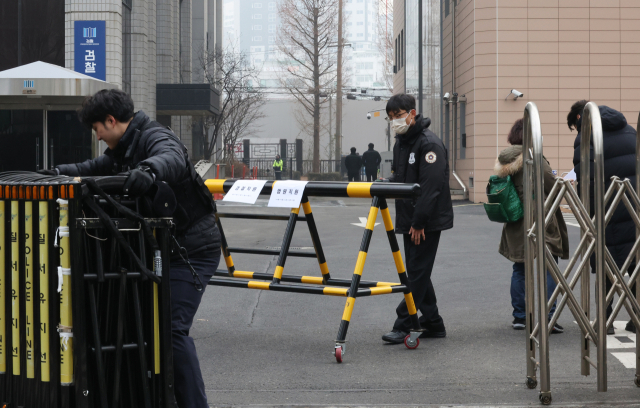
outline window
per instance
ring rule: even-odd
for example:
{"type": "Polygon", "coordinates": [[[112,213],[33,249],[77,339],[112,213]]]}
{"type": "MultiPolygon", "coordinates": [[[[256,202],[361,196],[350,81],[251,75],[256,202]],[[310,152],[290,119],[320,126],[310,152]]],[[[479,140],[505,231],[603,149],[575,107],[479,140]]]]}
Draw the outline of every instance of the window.
{"type": "Polygon", "coordinates": [[[275,36],[269,36],[268,38],[268,42],[270,43],[274,43],[275,41],[275,36]]]}
{"type": "Polygon", "coordinates": [[[276,25],[274,24],[270,24],[268,27],[268,32],[271,33],[275,33],[276,27],[276,25]]]}
{"type": "Polygon", "coordinates": [[[400,63],[401,67],[404,67],[404,50],[405,46],[404,37],[404,30],[401,30],[400,37],[401,38],[400,43],[400,63]]]}
{"type": "Polygon", "coordinates": [[[274,13],[270,13],[268,16],[269,23],[270,22],[275,22],[276,20],[276,14],[274,13]]]}
{"type": "Polygon", "coordinates": [[[364,22],[357,22],[357,25],[360,26],[364,25],[364,22]]]}
{"type": "Polygon", "coordinates": [[[358,32],[357,37],[362,37],[365,35],[363,33],[359,33],[358,32]]]}
{"type": "Polygon", "coordinates": [[[257,41],[262,41],[262,36],[253,36],[252,39],[252,41],[259,42],[257,41]]]}
{"type": "Polygon", "coordinates": [[[352,22],[347,22],[347,26],[352,26],[352,22]]]}
{"type": "Polygon", "coordinates": [[[450,11],[450,4],[449,6],[450,0],[443,0],[444,4],[444,16],[445,18],[449,15],[450,11]]]}
{"type": "Polygon", "coordinates": [[[364,14],[364,11],[363,10],[359,10],[358,9],[357,14],[364,14]]]}
{"type": "Polygon", "coordinates": [[[262,30],[262,25],[253,25],[252,28],[252,30],[256,31],[261,30],[262,30]]]}
{"type": "Polygon", "coordinates": [[[122,0],[122,50],[123,54],[122,67],[122,75],[123,91],[131,94],[131,44],[132,22],[132,0],[122,0]]]}
{"type": "Polygon", "coordinates": [[[262,19],[262,14],[253,14],[252,17],[252,19],[259,20],[257,19],[262,19]]]}
{"type": "Polygon", "coordinates": [[[276,3],[274,2],[270,2],[269,1],[268,6],[269,11],[275,11],[276,9],[276,3]]]}
{"type": "Polygon", "coordinates": [[[261,3],[252,3],[252,8],[259,9],[257,8],[262,8],[263,4],[261,3]]]}

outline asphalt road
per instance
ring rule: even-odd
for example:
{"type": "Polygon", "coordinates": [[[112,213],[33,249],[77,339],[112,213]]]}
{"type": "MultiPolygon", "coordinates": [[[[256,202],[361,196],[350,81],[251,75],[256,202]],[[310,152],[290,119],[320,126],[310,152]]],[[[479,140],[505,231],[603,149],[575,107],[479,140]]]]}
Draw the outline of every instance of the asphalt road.
{"type": "MultiPolygon", "coordinates": [[[[213,406],[539,406],[538,391],[525,387],[525,332],[511,329],[510,278],[512,264],[497,253],[502,225],[489,222],[481,206],[457,202],[455,210],[455,228],[443,233],[433,274],[439,307],[447,329],[447,337],[443,339],[424,339],[416,350],[408,350],[402,345],[385,345],[379,337],[391,329],[401,293],[357,299],[349,330],[346,353],[343,364],[336,364],[333,348],[345,302],[344,298],[208,286],[191,332],[197,346],[209,402],[213,406]]],[[[553,406],[615,405],[624,406],[640,403],[640,389],[633,384],[635,369],[624,366],[633,363],[635,347],[635,337],[619,328],[608,354],[609,392],[597,393],[595,370],[588,378],[580,375],[580,331],[567,308],[558,320],[566,332],[550,337],[553,406]]],[[[364,228],[351,224],[368,215],[369,201],[315,199],[311,202],[332,277],[351,278],[364,228]]],[[[260,248],[280,246],[286,222],[225,219],[223,224],[230,245],[260,248]]],[[[374,231],[362,279],[389,281],[397,276],[382,223],[374,231]]],[[[236,269],[272,273],[276,263],[275,257],[236,254],[234,258],[236,269]]],[[[307,258],[288,258],[284,273],[320,276],[316,261],[307,258]]],[[[266,200],[259,200],[259,206],[219,206],[221,212],[289,213],[287,210],[266,208],[266,200]]],[[[292,243],[294,247],[312,247],[306,223],[299,223],[292,243]]],[[[578,243],[578,228],[569,226],[572,247],[578,243]]],[[[628,320],[623,311],[618,326],[628,320]]]]}

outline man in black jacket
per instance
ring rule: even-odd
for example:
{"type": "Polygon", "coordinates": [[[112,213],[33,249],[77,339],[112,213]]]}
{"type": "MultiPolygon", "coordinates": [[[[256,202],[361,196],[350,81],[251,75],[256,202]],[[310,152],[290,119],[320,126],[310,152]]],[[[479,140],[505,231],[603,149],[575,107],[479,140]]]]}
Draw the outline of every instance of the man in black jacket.
{"type": "Polygon", "coordinates": [[[356,153],[356,148],[352,146],[351,150],[351,154],[345,157],[345,167],[347,168],[348,178],[349,181],[360,181],[360,172],[362,165],[362,160],[356,153]]]}
{"type": "MultiPolygon", "coordinates": [[[[612,182],[611,177],[616,176],[623,180],[627,178],[635,188],[636,162],[636,130],[628,124],[626,119],[621,112],[603,105],[599,107],[603,131],[603,143],[605,183],[605,193],[609,188],[612,182]]],[[[615,211],[606,227],[605,233],[606,245],[618,267],[621,268],[629,255],[636,239],[636,227],[630,214],[624,204],[620,203],[615,211]]],[[[587,101],[582,100],[574,103],[567,117],[567,123],[570,130],[577,129],[578,133],[574,143],[574,154],[573,161],[578,183],[577,190],[580,194],[580,186],[581,168],[580,163],[581,129],[582,123],[581,116],[587,101]]],[[[590,208],[592,213],[595,209],[593,200],[594,188],[594,170],[592,160],[590,174],[590,208]]],[[[636,328],[631,320],[626,324],[626,330],[634,332],[636,328]]],[[[606,283],[607,294],[612,287],[612,283],[607,276],[606,283]]],[[[612,306],[610,303],[607,308],[607,318],[612,312],[612,306]]],[[[608,330],[608,334],[615,335],[615,330],[612,325],[608,330]]],[[[635,268],[635,262],[633,262],[628,271],[621,271],[631,273],[635,268]]],[[[593,161],[593,145],[590,150],[593,161]]],[[[592,269],[595,264],[594,258],[592,258],[592,269]]],[[[635,294],[635,284],[631,287],[635,294]]]]}
{"type": "Polygon", "coordinates": [[[194,343],[189,332],[207,283],[216,270],[220,260],[220,234],[215,221],[215,205],[201,178],[197,175],[188,157],[187,150],[174,133],[157,122],[152,122],[144,112],[140,111],[134,114],[134,105],[129,95],[121,90],[101,90],[93,96],[86,98],[79,114],[82,123],[94,130],[98,140],[103,140],[108,147],[103,156],[80,163],[60,165],[54,170],[42,171],[72,176],[104,176],[122,173],[129,174],[124,186],[124,193],[134,197],[142,196],[151,191],[155,183],[166,183],[175,192],[177,207],[174,218],[177,225],[176,236],[180,248],[174,248],[170,265],[173,354],[176,398],[179,408],[208,408],[204,385],[194,343]]]}
{"type": "MultiPolygon", "coordinates": [[[[441,231],[453,228],[453,212],[449,186],[449,168],[447,151],[439,138],[427,128],[431,125],[430,119],[416,114],[414,97],[405,93],[392,96],[387,104],[386,110],[397,138],[393,152],[392,181],[403,183],[419,183],[421,187],[421,195],[416,200],[404,199],[396,199],[396,234],[403,234],[403,238],[409,283],[417,309],[421,311],[420,324],[426,331],[419,337],[424,338],[440,338],[446,336],[445,325],[438,311],[436,296],[431,280],[431,275],[438,247],[441,231]]],[[[411,325],[406,303],[404,299],[396,309],[397,316],[392,331],[382,336],[383,340],[390,343],[400,344],[411,329],[411,325]]]]}
{"type": "Polygon", "coordinates": [[[381,157],[379,153],[373,149],[375,144],[369,142],[368,146],[368,150],[362,155],[362,163],[365,168],[366,177],[368,182],[375,181],[377,178],[378,169],[381,162],[381,157]]]}

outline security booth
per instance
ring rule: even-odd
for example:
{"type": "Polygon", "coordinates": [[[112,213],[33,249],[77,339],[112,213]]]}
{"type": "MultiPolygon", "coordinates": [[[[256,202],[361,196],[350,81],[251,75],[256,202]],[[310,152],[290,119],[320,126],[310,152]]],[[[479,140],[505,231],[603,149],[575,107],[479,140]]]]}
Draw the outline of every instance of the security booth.
{"type": "Polygon", "coordinates": [[[91,131],[81,124],[76,112],[85,97],[103,89],[116,88],[117,86],[59,66],[39,61],[0,72],[0,151],[0,171],[34,171],[45,168],[53,168],[56,164],[79,162],[98,156],[101,150],[91,131]]]}

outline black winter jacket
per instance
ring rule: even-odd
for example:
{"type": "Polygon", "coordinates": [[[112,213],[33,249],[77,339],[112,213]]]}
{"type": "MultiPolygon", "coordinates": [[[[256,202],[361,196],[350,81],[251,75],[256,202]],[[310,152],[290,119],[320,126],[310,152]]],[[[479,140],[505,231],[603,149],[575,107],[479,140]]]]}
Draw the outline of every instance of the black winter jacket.
{"type": "MultiPolygon", "coordinates": [[[[174,215],[180,224],[180,214],[185,224],[189,214],[201,214],[191,223],[189,229],[178,234],[177,238],[180,245],[186,249],[189,257],[205,257],[214,255],[219,251],[221,237],[215,221],[213,208],[208,208],[203,204],[200,196],[196,196],[197,181],[191,176],[189,159],[186,148],[172,132],[157,122],[152,122],[144,112],[139,111],[134,116],[127,129],[114,150],[107,148],[102,156],[80,163],[60,165],[56,167],[60,174],[71,176],[108,176],[131,170],[143,165],[149,166],[157,181],[164,181],[172,188],[178,201],[178,209],[174,215]]],[[[174,259],[180,256],[174,251],[174,259]]]]}
{"type": "Polygon", "coordinates": [[[359,156],[355,153],[351,153],[345,157],[345,168],[346,166],[348,172],[351,173],[358,173],[360,170],[362,166],[362,160],[360,156],[359,156]]]}
{"type": "Polygon", "coordinates": [[[423,229],[427,232],[442,231],[453,227],[453,212],[449,184],[449,174],[448,153],[441,140],[432,132],[428,128],[432,121],[419,115],[415,119],[415,123],[404,135],[397,135],[393,151],[393,182],[408,183],[419,183],[421,187],[421,195],[417,200],[401,199],[396,199],[396,234],[408,234],[411,227],[415,229],[423,229]]]}
{"type": "Polygon", "coordinates": [[[382,160],[380,154],[372,148],[365,152],[362,156],[362,163],[367,171],[371,172],[375,172],[378,168],[378,167],[382,160]]]}
{"type": "MultiPolygon", "coordinates": [[[[627,122],[623,114],[606,106],[599,106],[602,122],[603,132],[605,191],[611,186],[611,176],[617,176],[621,179],[629,178],[635,189],[636,131],[627,122]]],[[[624,204],[620,203],[606,229],[606,245],[619,267],[621,267],[629,254],[635,240],[636,235],[634,222],[624,204]]],[[[577,134],[574,145],[574,154],[573,161],[578,183],[577,191],[580,192],[580,179],[581,175],[580,160],[581,133],[577,134]]],[[[592,160],[590,168],[590,209],[593,215],[594,207],[594,164],[592,160]]],[[[591,142],[591,158],[593,161],[593,146],[591,142]]],[[[581,119],[577,124],[579,132],[581,128],[581,119]]]]}

